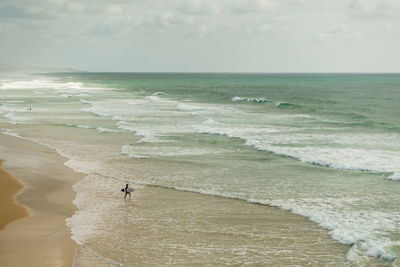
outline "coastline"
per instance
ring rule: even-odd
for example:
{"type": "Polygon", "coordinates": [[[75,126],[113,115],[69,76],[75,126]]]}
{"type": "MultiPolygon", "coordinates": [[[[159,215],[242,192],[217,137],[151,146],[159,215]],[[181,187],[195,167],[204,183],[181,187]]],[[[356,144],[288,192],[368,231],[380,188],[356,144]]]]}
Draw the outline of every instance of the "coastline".
{"type": "Polygon", "coordinates": [[[8,173],[4,171],[2,167],[4,160],[0,159],[0,230],[4,229],[7,225],[14,221],[24,218],[28,216],[28,212],[26,208],[15,201],[15,195],[19,193],[22,190],[23,186],[22,184],[8,173]]]}
{"type": "Polygon", "coordinates": [[[65,220],[72,215],[77,209],[72,202],[75,196],[71,186],[84,177],[64,165],[66,159],[60,156],[56,152],[32,142],[5,135],[0,133],[0,158],[4,160],[2,168],[24,186],[22,190],[15,198],[17,203],[28,208],[27,217],[12,220],[8,215],[9,222],[4,229],[0,229],[0,266],[72,266],[75,250],[78,246],[71,238],[70,230],[66,225],[65,220]]]}
{"type": "MultiPolygon", "coordinates": [[[[162,264],[163,260],[172,261],[171,255],[177,252],[176,248],[171,250],[171,243],[190,233],[187,242],[204,242],[205,248],[219,243],[221,234],[227,238],[227,244],[237,244],[236,235],[214,232],[214,227],[207,227],[199,232],[199,237],[195,238],[186,228],[193,227],[193,222],[200,224],[194,228],[219,224],[221,229],[228,227],[250,229],[249,237],[254,234],[255,229],[268,238],[250,240],[249,246],[255,246],[252,242],[258,240],[268,253],[264,256],[278,265],[287,260],[289,264],[295,262],[310,263],[317,254],[321,260],[332,256],[345,265],[348,246],[333,240],[323,228],[303,217],[272,207],[257,205],[238,200],[207,196],[196,193],[149,186],[141,189],[132,202],[121,201],[115,210],[118,214],[125,212],[133,216],[132,225],[122,225],[118,229],[133,229],[133,231],[123,235],[140,237],[135,251],[142,251],[134,256],[134,261],[145,264],[150,262],[146,255],[150,257],[151,263],[162,264]],[[150,235],[155,228],[160,228],[160,232],[165,232],[167,244],[162,245],[158,235],[150,235]],[[173,219],[183,225],[183,232],[177,235],[174,226],[170,229],[173,219]],[[154,258],[152,252],[159,249],[159,255],[154,258]],[[280,233],[283,228],[288,228],[284,232],[280,233]],[[142,246],[145,240],[148,246],[142,246]],[[306,246],[310,251],[304,252],[306,246]],[[296,242],[285,242],[292,239],[296,242]],[[155,220],[157,225],[151,225],[155,220]],[[219,237],[215,241],[214,236],[219,237]],[[232,241],[229,237],[235,237],[232,241]],[[275,235],[279,232],[279,237],[275,235]],[[177,208],[180,212],[176,213],[177,208]]],[[[73,204],[76,195],[71,186],[80,181],[84,183],[88,176],[77,173],[64,165],[66,159],[53,150],[29,141],[6,135],[0,133],[0,157],[5,160],[3,169],[23,184],[24,188],[15,198],[17,202],[27,207],[30,216],[12,222],[4,229],[0,231],[0,266],[73,266],[75,261],[79,263],[92,263],[100,265],[118,263],[118,251],[104,251],[103,242],[95,239],[81,247],[71,239],[71,231],[66,225],[66,219],[72,216],[77,209],[73,204]]],[[[391,263],[370,257],[367,262],[374,266],[385,266],[391,263]]],[[[94,205],[100,200],[97,193],[92,200],[94,205]]],[[[105,193],[112,199],[118,194],[105,193]]],[[[115,227],[109,233],[115,237],[115,227]]],[[[178,261],[190,255],[182,254],[178,261]]],[[[117,181],[110,180],[116,186],[120,185],[117,181]]],[[[103,233],[99,238],[103,238],[108,233],[103,233]]],[[[247,238],[238,243],[243,245],[247,238]]],[[[215,253],[226,252],[216,249],[215,253]]],[[[211,256],[207,254],[206,261],[211,256]]]]}

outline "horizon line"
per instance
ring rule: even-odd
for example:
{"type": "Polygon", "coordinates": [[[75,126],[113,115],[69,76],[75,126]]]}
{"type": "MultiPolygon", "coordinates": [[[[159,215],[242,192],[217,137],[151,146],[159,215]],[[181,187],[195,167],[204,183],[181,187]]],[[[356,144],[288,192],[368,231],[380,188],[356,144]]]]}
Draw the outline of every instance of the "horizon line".
{"type": "Polygon", "coordinates": [[[390,72],[391,71],[381,72],[375,72],[369,71],[361,72],[363,71],[357,72],[352,72],[330,71],[332,72],[324,71],[312,71],[308,72],[308,71],[303,72],[289,71],[285,72],[285,71],[270,72],[254,71],[245,71],[241,72],[237,71],[209,71],[211,72],[205,71],[99,71],[81,70],[72,71],[48,72],[49,73],[123,73],[152,74],[400,74],[400,71],[396,71],[390,72]]]}

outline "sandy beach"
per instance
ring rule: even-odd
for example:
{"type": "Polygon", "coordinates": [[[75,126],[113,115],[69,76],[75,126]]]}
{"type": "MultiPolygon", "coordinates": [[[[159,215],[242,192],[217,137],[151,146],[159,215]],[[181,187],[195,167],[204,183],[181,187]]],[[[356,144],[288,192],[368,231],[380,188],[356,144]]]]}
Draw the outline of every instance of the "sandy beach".
{"type": "Polygon", "coordinates": [[[0,231],[8,224],[13,221],[26,217],[28,213],[25,207],[16,203],[14,199],[15,194],[19,192],[23,187],[19,182],[8,173],[1,168],[4,161],[0,160],[0,231]]]}
{"type": "Polygon", "coordinates": [[[1,226],[6,225],[0,232],[0,266],[72,266],[74,253],[77,246],[70,238],[70,231],[65,224],[65,219],[73,214],[76,208],[72,203],[74,196],[72,184],[79,180],[81,176],[62,164],[67,160],[51,150],[27,141],[4,135],[0,135],[0,158],[4,160],[2,168],[8,173],[20,181],[24,187],[16,197],[17,205],[11,201],[2,201],[5,197],[9,198],[21,189],[19,183],[10,177],[6,180],[2,179],[7,173],[2,174],[1,226]],[[27,218],[20,219],[28,214],[27,218]],[[3,194],[4,190],[9,194],[3,194]],[[26,207],[28,211],[22,205],[26,207]]]}

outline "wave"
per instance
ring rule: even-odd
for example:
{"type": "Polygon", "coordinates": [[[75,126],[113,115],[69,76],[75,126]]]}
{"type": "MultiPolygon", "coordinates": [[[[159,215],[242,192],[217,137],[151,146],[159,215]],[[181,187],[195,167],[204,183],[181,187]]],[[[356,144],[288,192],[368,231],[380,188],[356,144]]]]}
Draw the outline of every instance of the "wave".
{"type": "Polygon", "coordinates": [[[177,105],[177,109],[183,111],[195,112],[200,111],[212,111],[217,110],[213,107],[207,107],[195,105],[192,105],[180,103],[180,104],[177,105]]]}
{"type": "Polygon", "coordinates": [[[217,125],[220,124],[216,121],[210,118],[209,118],[202,123],[204,124],[213,125],[217,125]]]}
{"type": "Polygon", "coordinates": [[[101,127],[97,127],[96,130],[101,133],[111,133],[122,132],[118,130],[105,128],[101,127]]]}
{"type": "Polygon", "coordinates": [[[195,156],[217,154],[227,152],[227,150],[223,150],[221,149],[217,150],[209,148],[192,147],[190,148],[188,147],[178,146],[175,144],[170,146],[166,145],[162,146],[159,145],[154,147],[144,146],[136,145],[138,146],[126,145],[122,146],[121,150],[121,154],[126,155],[131,158],[146,158],[167,157],[195,156]]]}
{"type": "MultiPolygon", "coordinates": [[[[246,146],[250,146],[259,150],[271,152],[281,156],[292,157],[310,164],[318,164],[333,168],[380,172],[390,175],[388,179],[399,180],[400,174],[396,161],[399,157],[395,149],[391,152],[377,149],[349,149],[351,145],[346,145],[347,149],[343,149],[337,141],[338,135],[331,132],[325,136],[330,138],[327,143],[331,141],[335,144],[331,147],[325,147],[314,141],[321,138],[315,134],[317,128],[299,129],[308,132],[301,137],[296,128],[286,124],[284,128],[274,123],[284,116],[289,119],[304,118],[312,117],[302,114],[276,116],[273,120],[266,120],[276,115],[261,116],[257,117],[256,113],[245,116],[241,113],[232,113],[220,108],[205,104],[182,103],[157,97],[157,94],[146,99],[123,101],[119,99],[108,99],[104,101],[89,101],[81,99],[82,103],[92,105],[85,110],[99,116],[104,116],[117,120],[126,119],[125,123],[119,121],[117,125],[119,129],[133,132],[144,137],[141,141],[161,142],[159,137],[190,132],[196,132],[225,135],[232,138],[241,138],[246,146]],[[200,112],[206,113],[207,117],[197,116],[191,121],[201,125],[197,128],[180,120],[177,113],[187,115],[183,112],[177,112],[176,108],[181,111],[200,112]],[[165,125],[156,120],[150,124],[146,123],[160,114],[169,115],[165,112],[171,112],[180,128],[176,131],[171,127],[172,123],[165,125]],[[168,107],[154,105],[163,100],[162,104],[168,103],[168,107]],[[234,121],[242,124],[227,124],[234,121]]],[[[391,221],[387,214],[351,214],[339,222],[340,216],[347,216],[346,211],[342,211],[335,214],[328,214],[322,207],[339,200],[335,199],[268,199],[261,196],[252,198],[239,193],[224,192],[218,187],[211,190],[191,188],[190,186],[175,187],[152,184],[145,185],[161,186],[178,190],[187,191],[227,198],[233,198],[260,204],[278,207],[306,217],[329,230],[333,238],[342,242],[353,246],[354,250],[362,249],[369,255],[391,260],[395,257],[388,251],[385,239],[379,240],[367,234],[376,234],[374,227],[378,224],[384,224],[391,221]],[[370,220],[369,225],[355,226],[359,217],[368,222],[368,216],[370,220]],[[313,205],[313,201],[319,201],[313,205]]],[[[46,141],[38,140],[34,142],[51,148],[69,159],[65,164],[76,171],[92,175],[94,170],[102,170],[103,166],[94,159],[72,157],[62,150],[46,145],[46,141]]],[[[128,150],[126,155],[134,158],[151,155],[152,151],[128,150]]],[[[89,129],[94,129],[101,132],[106,128],[84,125],[75,125],[70,127],[89,129]]],[[[166,149],[154,152],[156,156],[172,152],[166,149]]],[[[284,102],[277,107],[299,107],[299,106],[284,102]]],[[[70,84],[78,93],[83,84],[70,84]]],[[[22,139],[17,133],[9,132],[8,134],[22,139]]],[[[348,201],[350,207],[352,199],[343,199],[339,201],[348,201]]],[[[359,146],[358,134],[356,139],[349,138],[349,142],[357,140],[359,146]]],[[[251,97],[236,101],[247,101],[251,97]]]]}
{"type": "Polygon", "coordinates": [[[157,92],[152,95],[155,96],[162,95],[166,96],[169,94],[162,92],[157,92]]]}
{"type": "Polygon", "coordinates": [[[9,100],[7,101],[3,100],[0,102],[5,103],[26,103],[26,101],[16,100],[9,100]]]}
{"type": "Polygon", "coordinates": [[[277,102],[275,106],[277,108],[282,108],[286,107],[291,108],[298,108],[302,106],[299,105],[286,102],[277,102]]]}
{"type": "MultiPolygon", "coordinates": [[[[374,233],[374,229],[378,229],[380,224],[391,222],[391,217],[394,214],[373,213],[361,214],[331,213],[327,212],[325,206],[336,201],[343,201],[348,206],[357,201],[355,198],[328,199],[330,198],[319,199],[315,198],[311,199],[274,199],[266,198],[260,199],[241,196],[240,194],[232,192],[225,192],[218,190],[202,189],[198,189],[182,186],[169,186],[152,183],[145,183],[125,177],[109,176],[99,173],[92,172],[95,170],[101,170],[101,166],[97,166],[95,162],[87,162],[78,158],[74,158],[58,149],[39,141],[27,138],[23,138],[45,146],[51,148],[69,160],[64,164],[75,171],[88,174],[95,174],[125,182],[126,181],[137,185],[154,186],[168,188],[176,190],[192,192],[226,198],[237,199],[253,203],[277,207],[308,218],[323,227],[329,230],[332,237],[342,243],[352,245],[354,250],[362,249],[362,251],[368,255],[378,257],[390,261],[394,260],[395,256],[386,248],[393,244],[385,239],[379,240],[369,234],[374,233]],[[356,223],[360,218],[364,218],[369,221],[369,225],[360,225],[356,230],[350,222],[356,223]],[[315,205],[309,205],[315,201],[315,205]]],[[[84,243],[84,238],[74,229],[73,231],[74,239],[84,243]]],[[[84,236],[88,236],[92,233],[85,230],[84,236]]],[[[214,124],[217,122],[209,120],[207,124],[214,124]]],[[[98,235],[96,231],[91,234],[98,235]]]]}
{"type": "Polygon", "coordinates": [[[143,129],[141,130],[137,128],[131,124],[125,121],[119,121],[117,124],[118,129],[122,129],[121,130],[135,133],[135,135],[143,137],[138,141],[138,143],[147,142],[151,143],[154,142],[163,142],[163,141],[159,139],[156,133],[150,129],[143,129]]]}
{"type": "Polygon", "coordinates": [[[59,83],[57,84],[59,85],[54,88],[55,89],[60,93],[69,93],[73,92],[79,94],[85,95],[86,94],[80,92],[100,91],[108,91],[113,89],[102,87],[95,87],[86,85],[81,82],[68,82],[66,83],[59,83]]]}
{"type": "Polygon", "coordinates": [[[91,104],[91,102],[84,99],[80,99],[80,102],[87,104],[91,104]]]}
{"type": "Polygon", "coordinates": [[[121,132],[118,130],[110,129],[101,127],[86,125],[69,124],[65,124],[65,126],[70,127],[85,129],[94,129],[99,132],[102,133],[103,133],[110,132],[108,133],[115,132],[121,132]]]}
{"type": "Polygon", "coordinates": [[[109,115],[103,112],[102,112],[95,110],[93,106],[92,106],[88,108],[82,108],[81,111],[93,114],[94,116],[101,117],[108,117],[109,115]]]}
{"type": "Polygon", "coordinates": [[[16,118],[17,117],[15,117],[13,112],[9,112],[4,115],[2,116],[7,119],[9,120],[7,121],[11,124],[16,125],[20,123],[16,118]]]}
{"type": "MultiPolygon", "coordinates": [[[[377,212],[372,212],[367,214],[363,211],[359,211],[358,214],[349,214],[344,217],[338,217],[339,215],[334,212],[328,215],[320,209],[324,209],[324,204],[320,207],[312,207],[302,204],[300,199],[295,201],[290,199],[288,200],[274,200],[270,201],[258,200],[250,201],[253,203],[265,204],[277,207],[305,217],[321,226],[323,228],[329,230],[329,233],[333,238],[341,243],[352,246],[351,250],[358,250],[367,255],[380,258],[390,262],[397,258],[388,248],[396,244],[384,239],[383,240],[373,236],[373,233],[380,228],[383,223],[382,219],[389,219],[386,221],[390,221],[392,214],[384,214],[377,212]],[[359,221],[368,221],[369,225],[360,225],[359,221]],[[352,223],[357,224],[357,229],[352,224],[352,223]]],[[[357,201],[357,199],[341,199],[340,201],[350,202],[345,205],[351,205],[351,203],[357,201]]],[[[334,199],[324,199],[316,200],[324,203],[328,203],[332,201],[339,201],[334,199]]]]}
{"type": "MultiPolygon", "coordinates": [[[[154,183],[148,183],[136,181],[129,178],[106,175],[101,173],[89,173],[89,175],[97,175],[109,179],[119,181],[122,183],[130,183],[139,186],[149,186],[188,192],[217,197],[245,201],[250,203],[276,207],[307,218],[311,221],[315,222],[323,228],[328,230],[332,238],[344,244],[352,246],[349,253],[356,253],[355,250],[370,256],[381,258],[387,261],[393,261],[396,257],[387,248],[394,244],[387,240],[379,240],[369,235],[374,229],[379,227],[383,222],[381,213],[374,213],[362,214],[362,212],[357,216],[350,213],[348,218],[341,218],[342,221],[338,220],[336,213],[326,214],[323,210],[325,206],[333,202],[341,202],[345,205],[350,205],[359,199],[350,197],[338,199],[334,198],[293,199],[282,200],[276,199],[258,199],[242,197],[236,194],[209,189],[197,189],[185,187],[162,185],[154,183]],[[351,217],[355,223],[362,218],[368,219],[370,223],[364,226],[360,226],[357,231],[347,222],[351,217]],[[310,208],[309,205],[304,205],[308,202],[315,202],[314,208],[310,208]]],[[[78,238],[79,243],[84,243],[84,236],[79,236],[77,232],[74,239],[78,238]]],[[[390,219],[391,214],[386,214],[383,218],[390,219]]]]}
{"type": "Polygon", "coordinates": [[[156,102],[161,100],[160,96],[159,98],[158,95],[151,95],[146,97],[145,96],[145,100],[153,101],[156,102]]]}
{"type": "Polygon", "coordinates": [[[72,127],[86,129],[96,129],[96,127],[87,125],[82,125],[70,124],[66,124],[67,127],[72,127]]]}
{"type": "Polygon", "coordinates": [[[3,134],[11,136],[22,139],[22,137],[17,133],[9,131],[11,130],[5,129],[7,130],[1,129],[5,131],[2,131],[3,134]]]}
{"type": "Polygon", "coordinates": [[[400,180],[400,169],[395,167],[398,158],[400,158],[400,152],[383,151],[367,149],[341,148],[311,148],[307,147],[303,148],[294,148],[269,145],[263,145],[256,142],[246,141],[246,145],[262,150],[270,152],[280,156],[285,156],[294,158],[306,163],[314,165],[318,165],[333,168],[331,169],[343,170],[360,171],[372,173],[381,173],[387,175],[387,179],[396,180],[400,180]]]}
{"type": "Polygon", "coordinates": [[[31,117],[25,117],[20,115],[16,115],[16,113],[14,112],[18,112],[20,111],[14,111],[10,109],[3,107],[0,108],[6,111],[5,112],[5,113],[2,112],[3,117],[7,119],[9,123],[13,125],[26,124],[34,124],[34,119],[31,117]]]}
{"type": "MultiPolygon", "coordinates": [[[[100,259],[101,261],[106,262],[112,265],[123,267],[125,267],[125,265],[121,263],[106,257],[102,255],[98,252],[86,245],[83,245],[83,247],[79,249],[85,248],[83,249],[85,249],[93,256],[96,258],[100,259]]],[[[74,265],[72,266],[77,266],[74,260],[74,265]]],[[[67,218],[67,227],[69,222],[67,218]]]]}
{"type": "Polygon", "coordinates": [[[77,94],[67,94],[63,93],[63,94],[60,95],[65,98],[80,97],[87,97],[90,95],[81,93],[77,94]]]}
{"type": "Polygon", "coordinates": [[[244,97],[240,97],[236,96],[232,98],[233,103],[234,102],[238,102],[243,101],[257,103],[263,103],[270,102],[272,101],[264,98],[256,98],[244,97]]]}
{"type": "Polygon", "coordinates": [[[36,79],[32,80],[14,81],[11,81],[3,82],[0,87],[2,89],[37,89],[35,88],[49,89],[58,87],[63,83],[56,82],[51,80],[43,79],[36,79]]]}
{"type": "Polygon", "coordinates": [[[130,158],[138,159],[149,158],[149,156],[147,156],[135,154],[133,152],[130,145],[125,145],[121,147],[121,153],[122,155],[126,155],[130,158]]]}
{"type": "MultiPolygon", "coordinates": [[[[396,159],[400,158],[400,152],[392,151],[383,148],[379,149],[376,145],[381,137],[388,141],[387,136],[369,136],[364,137],[359,134],[343,134],[340,128],[337,135],[331,129],[325,128],[330,134],[318,133],[326,130],[321,126],[308,129],[309,133],[298,132],[298,127],[266,125],[248,125],[224,124],[216,122],[213,115],[229,112],[217,106],[189,104],[166,100],[168,102],[162,102],[164,111],[166,107],[171,108],[175,105],[178,110],[193,112],[207,112],[211,117],[201,123],[197,122],[189,125],[165,125],[161,122],[152,127],[143,125],[143,119],[138,123],[131,121],[124,121],[122,117],[116,115],[123,113],[125,103],[121,103],[107,102],[98,103],[86,110],[98,116],[109,116],[114,120],[118,120],[117,127],[121,130],[135,133],[143,138],[138,142],[165,142],[165,136],[189,133],[214,134],[225,135],[232,138],[241,138],[246,146],[250,146],[262,151],[268,151],[280,156],[291,157],[309,164],[326,166],[334,169],[362,171],[377,173],[383,173],[393,180],[399,180],[400,172],[396,159]]],[[[323,121],[323,119],[305,114],[278,114],[273,121],[308,119],[318,122],[323,121]]],[[[141,105],[153,116],[159,113],[157,106],[147,107],[148,102],[142,100],[141,105]]],[[[141,112],[141,106],[136,106],[131,115],[141,112]]],[[[391,138],[390,143],[398,143],[398,138],[391,138]]]]}
{"type": "MultiPolygon", "coordinates": [[[[15,90],[38,89],[52,89],[59,93],[64,97],[78,96],[88,96],[83,92],[98,91],[107,91],[112,89],[101,87],[93,87],[85,85],[80,82],[61,82],[56,80],[48,79],[32,79],[34,80],[11,81],[3,81],[0,86],[0,89],[9,90],[15,90]]],[[[37,92],[41,94],[43,93],[37,92]]]]}
{"type": "Polygon", "coordinates": [[[396,150],[391,150],[390,147],[397,147],[399,140],[395,136],[381,135],[368,135],[364,136],[360,134],[356,136],[352,134],[316,134],[311,133],[307,134],[297,133],[295,128],[291,129],[281,129],[275,126],[265,127],[259,127],[246,125],[242,126],[218,123],[212,120],[206,120],[196,128],[197,133],[204,134],[213,134],[224,135],[230,138],[239,138],[243,140],[245,146],[252,147],[260,151],[272,152],[276,155],[286,157],[290,157],[309,164],[324,166],[340,170],[352,170],[386,174],[390,180],[400,180],[400,167],[398,167],[398,160],[400,157],[400,151],[396,150]],[[386,148],[375,148],[375,144],[383,138],[393,143],[392,146],[386,148]],[[355,148],[353,143],[357,143],[359,147],[355,148]]]}

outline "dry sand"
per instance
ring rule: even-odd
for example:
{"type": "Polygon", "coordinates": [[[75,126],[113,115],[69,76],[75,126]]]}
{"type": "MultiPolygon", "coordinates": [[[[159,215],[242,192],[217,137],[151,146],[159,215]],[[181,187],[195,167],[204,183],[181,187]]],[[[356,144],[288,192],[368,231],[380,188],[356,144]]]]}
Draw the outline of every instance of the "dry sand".
{"type": "MultiPolygon", "coordinates": [[[[72,266],[73,262],[74,252],[77,246],[70,238],[70,231],[65,224],[65,219],[71,216],[77,208],[71,203],[75,196],[71,186],[83,177],[62,164],[67,160],[53,151],[42,146],[6,135],[0,135],[0,158],[4,159],[3,169],[21,182],[24,186],[23,190],[15,197],[16,201],[27,208],[30,216],[17,220],[27,214],[19,212],[8,212],[16,209],[15,203],[8,201],[7,216],[1,221],[5,223],[12,222],[0,231],[0,266],[72,266]]],[[[8,198],[19,190],[17,181],[1,183],[1,187],[8,193],[8,198]]]]}

